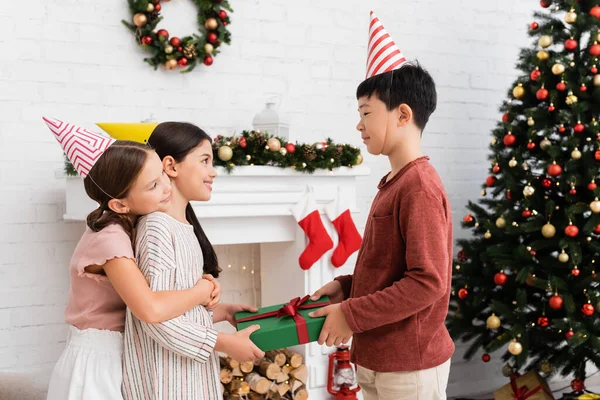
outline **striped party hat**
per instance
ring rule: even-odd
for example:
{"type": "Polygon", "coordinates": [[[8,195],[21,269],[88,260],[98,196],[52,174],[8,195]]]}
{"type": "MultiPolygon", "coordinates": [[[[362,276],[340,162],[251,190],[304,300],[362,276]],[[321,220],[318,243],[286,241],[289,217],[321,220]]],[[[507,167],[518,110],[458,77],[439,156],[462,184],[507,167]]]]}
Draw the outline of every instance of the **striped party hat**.
{"type": "Polygon", "coordinates": [[[55,119],[42,117],[63,148],[64,151],[78,173],[82,178],[86,177],[91,169],[107,148],[115,142],[115,139],[95,133],[81,127],[55,119]]]}
{"type": "Polygon", "coordinates": [[[399,69],[408,62],[389,34],[385,29],[377,16],[371,10],[370,17],[369,37],[368,48],[368,53],[366,79],[370,78],[377,75],[399,69]]]}

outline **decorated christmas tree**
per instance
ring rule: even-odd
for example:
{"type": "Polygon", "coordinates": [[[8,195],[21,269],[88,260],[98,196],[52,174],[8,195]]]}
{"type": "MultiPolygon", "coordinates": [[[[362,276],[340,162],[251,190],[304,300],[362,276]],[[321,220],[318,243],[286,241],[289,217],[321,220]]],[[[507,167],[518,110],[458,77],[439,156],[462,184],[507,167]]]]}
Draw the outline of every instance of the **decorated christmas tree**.
{"type": "Polygon", "coordinates": [[[600,267],[600,190],[596,181],[600,179],[600,40],[600,0],[541,0],[541,8],[528,28],[533,41],[531,46],[521,51],[517,66],[522,73],[508,93],[508,99],[501,105],[502,119],[494,129],[490,149],[489,175],[483,185],[482,199],[468,204],[468,212],[463,221],[463,227],[472,230],[473,238],[457,241],[460,249],[454,262],[453,294],[448,327],[453,337],[471,343],[465,358],[472,358],[478,350],[484,350],[483,361],[489,361],[491,352],[504,348],[505,376],[516,370],[535,369],[547,373],[574,374],[573,389],[582,389],[589,361],[600,369],[600,267]]]}

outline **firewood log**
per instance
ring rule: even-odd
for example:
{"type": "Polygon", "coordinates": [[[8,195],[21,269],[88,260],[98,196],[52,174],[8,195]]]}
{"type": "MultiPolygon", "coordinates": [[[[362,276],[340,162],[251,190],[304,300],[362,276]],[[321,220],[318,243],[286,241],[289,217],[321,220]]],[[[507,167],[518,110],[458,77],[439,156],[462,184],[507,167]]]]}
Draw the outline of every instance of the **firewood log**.
{"type": "Polygon", "coordinates": [[[282,351],[274,350],[272,351],[268,351],[265,353],[265,357],[281,367],[282,366],[287,362],[287,356],[282,351]]]}
{"type": "Polygon", "coordinates": [[[261,394],[265,394],[268,392],[271,385],[271,382],[262,376],[254,372],[249,374],[245,378],[251,389],[256,392],[261,394]]]}
{"type": "Polygon", "coordinates": [[[263,376],[269,379],[269,380],[273,380],[277,378],[281,372],[281,368],[275,363],[267,359],[263,359],[260,363],[258,367],[258,372],[263,376]]]}
{"type": "Polygon", "coordinates": [[[301,366],[303,362],[303,356],[299,354],[291,351],[287,349],[283,349],[280,351],[285,354],[287,359],[287,363],[291,365],[293,368],[297,368],[301,366]]]}
{"type": "Polygon", "coordinates": [[[290,376],[295,378],[300,381],[304,384],[306,384],[308,379],[308,370],[307,366],[304,364],[294,369],[289,373],[290,376]]]}
{"type": "Polygon", "coordinates": [[[254,363],[251,361],[248,361],[240,363],[240,369],[243,373],[247,374],[253,371],[254,367],[254,363]]]}
{"type": "Polygon", "coordinates": [[[227,368],[222,368],[220,371],[220,382],[224,384],[227,384],[231,382],[233,378],[233,374],[231,370],[227,368]]]}

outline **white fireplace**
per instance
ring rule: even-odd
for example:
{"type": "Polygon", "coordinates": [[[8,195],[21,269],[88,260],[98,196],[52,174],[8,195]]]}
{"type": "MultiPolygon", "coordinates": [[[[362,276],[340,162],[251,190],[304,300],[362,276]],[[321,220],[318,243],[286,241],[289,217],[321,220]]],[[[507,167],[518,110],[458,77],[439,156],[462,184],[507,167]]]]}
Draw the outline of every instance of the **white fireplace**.
{"type": "MultiPolygon", "coordinates": [[[[339,195],[346,199],[354,218],[359,211],[356,206],[357,192],[357,177],[370,174],[368,167],[341,168],[334,171],[318,171],[313,174],[307,174],[288,169],[260,166],[236,167],[231,174],[219,168],[211,202],[193,204],[194,208],[208,237],[217,248],[223,270],[222,287],[224,300],[228,300],[228,289],[241,294],[243,300],[253,303],[253,297],[257,297],[257,305],[264,306],[286,302],[292,298],[312,293],[338,275],[351,272],[356,258],[356,253],[340,268],[333,267],[330,261],[331,250],[306,272],[300,269],[297,259],[308,243],[305,233],[300,229],[292,215],[292,209],[302,197],[308,187],[312,187],[326,228],[337,245],[338,235],[322,210],[339,195]],[[232,249],[233,256],[227,255],[230,244],[232,249]]],[[[309,382],[307,386],[311,399],[329,399],[326,391],[328,354],[334,349],[312,343],[295,348],[304,356],[309,372],[309,382]]],[[[83,221],[88,213],[97,206],[86,196],[81,179],[77,177],[68,177],[66,184],[66,207],[65,220],[83,221]]]]}

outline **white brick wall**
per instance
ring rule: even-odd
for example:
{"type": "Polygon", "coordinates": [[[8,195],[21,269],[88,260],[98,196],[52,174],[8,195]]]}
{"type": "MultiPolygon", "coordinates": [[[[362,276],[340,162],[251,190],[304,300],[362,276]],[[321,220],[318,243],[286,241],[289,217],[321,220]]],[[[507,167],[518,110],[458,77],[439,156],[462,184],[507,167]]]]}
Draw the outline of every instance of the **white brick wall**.
{"type": "MultiPolygon", "coordinates": [[[[307,142],[322,140],[328,136],[359,145],[355,91],[364,74],[368,12],[373,7],[408,58],[418,58],[437,80],[440,103],[424,135],[424,147],[444,180],[452,202],[457,236],[463,235],[458,225],[467,199],[477,198],[487,169],[486,156],[490,130],[499,116],[497,109],[515,75],[514,67],[519,47],[529,44],[525,31],[538,2],[462,0],[454,3],[426,0],[403,2],[348,0],[317,1],[259,0],[233,1],[232,46],[226,46],[211,68],[201,67],[187,76],[153,70],[142,62],[143,54],[135,45],[132,34],[124,28],[119,20],[129,17],[126,0],[109,3],[87,0],[23,0],[3,2],[0,12],[0,246],[0,370],[50,366],[60,352],[65,334],[61,315],[68,288],[67,266],[70,254],[84,228],[80,223],[64,223],[61,218],[64,207],[62,181],[55,179],[55,171],[62,167],[62,152],[40,119],[42,115],[56,116],[93,128],[95,121],[185,120],[197,123],[213,134],[230,134],[250,127],[251,120],[267,100],[276,99],[280,113],[289,118],[292,139],[307,142]]],[[[372,176],[362,179],[363,189],[359,203],[366,212],[375,191],[376,183],[388,167],[385,158],[365,155],[365,163],[372,168],[372,176]]],[[[190,30],[177,31],[175,23],[186,15],[185,0],[175,0],[164,5],[166,28],[174,35],[183,35],[190,30]]],[[[182,26],[193,26],[193,15],[182,26]]],[[[458,366],[452,376],[461,377],[458,366]]],[[[484,373],[498,375],[497,368],[484,373]]]]}

